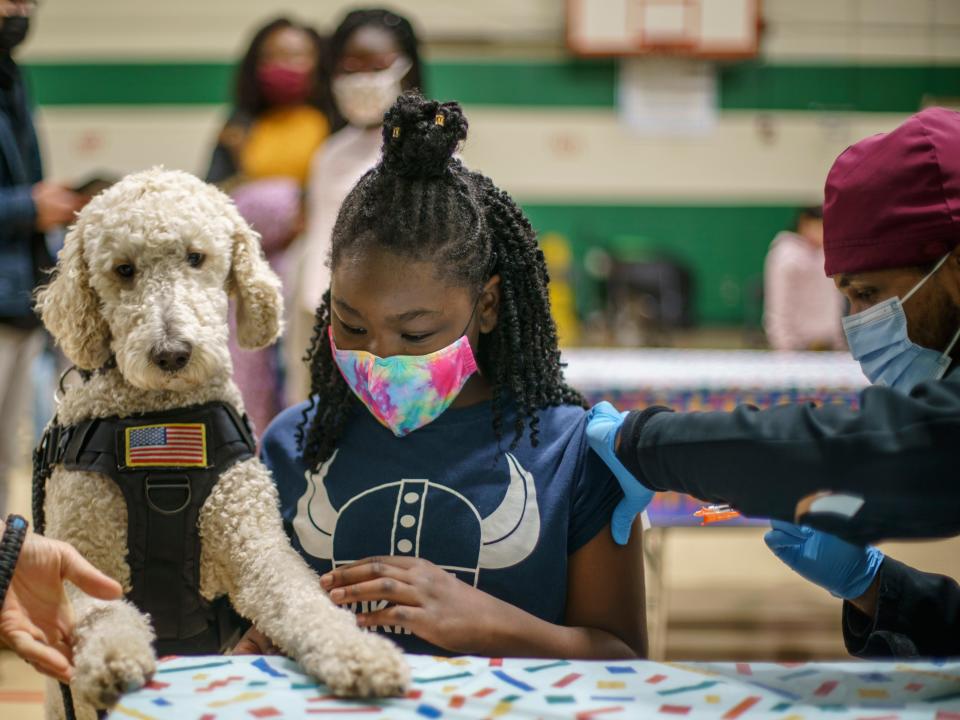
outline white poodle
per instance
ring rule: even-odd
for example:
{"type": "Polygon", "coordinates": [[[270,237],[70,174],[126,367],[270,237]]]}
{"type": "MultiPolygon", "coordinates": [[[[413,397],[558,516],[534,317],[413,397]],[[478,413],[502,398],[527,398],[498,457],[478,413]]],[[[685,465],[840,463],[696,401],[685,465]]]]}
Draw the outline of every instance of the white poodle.
{"type": "MultiPolygon", "coordinates": [[[[261,255],[258,238],[222,192],[183,172],[154,169],[128,176],[87,205],[68,234],[52,282],[39,292],[37,304],[45,324],[75,366],[95,372],[87,381],[68,390],[58,408],[58,423],[65,426],[93,418],[123,417],[220,401],[232,404],[242,414],[242,400],[231,378],[227,316],[229,295],[236,299],[239,344],[254,349],[274,342],[280,333],[281,285],[261,255]]],[[[221,474],[199,514],[201,594],[208,600],[227,594],[238,612],[251,620],[285,652],[339,695],[390,695],[404,691],[409,671],[398,648],[384,638],[358,629],[353,614],[334,606],[320,588],[317,576],[290,545],[283,529],[276,489],[265,466],[252,457],[235,464],[221,474]]],[[[122,693],[147,684],[156,668],[151,619],[127,601],[103,602],[72,592],[77,623],[73,644],[76,673],[71,684],[79,717],[93,717],[94,708],[114,704],[122,693]]],[[[70,542],[97,567],[131,590],[131,571],[127,561],[128,510],[118,485],[105,475],[56,467],[46,484],[47,535],[70,542]]],[[[59,691],[48,692],[48,713],[61,714],[59,691]]]]}

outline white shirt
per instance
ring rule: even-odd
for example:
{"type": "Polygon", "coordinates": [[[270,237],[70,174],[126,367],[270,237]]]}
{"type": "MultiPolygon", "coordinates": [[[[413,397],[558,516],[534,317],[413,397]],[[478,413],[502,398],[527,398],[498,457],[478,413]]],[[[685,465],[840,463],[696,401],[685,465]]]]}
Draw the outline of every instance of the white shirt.
{"type": "Polygon", "coordinates": [[[341,205],[358,180],[379,161],[382,142],[381,127],[363,129],[347,126],[332,135],[314,155],[307,187],[307,202],[306,230],[303,236],[295,301],[298,308],[313,314],[330,282],[330,270],[328,266],[332,232],[341,205]]]}

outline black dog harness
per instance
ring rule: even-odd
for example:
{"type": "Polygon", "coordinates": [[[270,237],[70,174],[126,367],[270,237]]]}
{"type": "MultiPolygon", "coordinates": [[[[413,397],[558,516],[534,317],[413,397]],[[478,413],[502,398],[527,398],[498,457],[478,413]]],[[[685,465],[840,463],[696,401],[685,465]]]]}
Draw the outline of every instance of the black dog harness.
{"type": "Polygon", "coordinates": [[[221,652],[241,625],[225,597],[209,602],[200,595],[200,540],[198,522],[201,508],[222,473],[236,463],[255,456],[255,441],[247,420],[228,403],[214,402],[198,406],[121,418],[92,419],[64,427],[55,421],[48,427],[34,455],[34,525],[42,526],[44,486],[54,466],[61,463],[67,470],[96,472],[110,477],[123,493],[128,513],[127,559],[131,572],[132,589],[127,597],[136,607],[150,615],[157,635],[158,654],[211,654],[221,652]]]}

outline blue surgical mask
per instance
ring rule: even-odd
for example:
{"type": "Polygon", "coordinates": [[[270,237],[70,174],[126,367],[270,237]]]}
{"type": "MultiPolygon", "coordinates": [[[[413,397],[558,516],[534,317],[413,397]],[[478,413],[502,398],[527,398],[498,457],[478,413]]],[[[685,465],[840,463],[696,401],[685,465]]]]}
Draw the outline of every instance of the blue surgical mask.
{"type": "Polygon", "coordinates": [[[950,353],[960,337],[960,328],[942,353],[915,344],[908,338],[907,321],[903,306],[944,263],[951,254],[948,254],[902,298],[893,297],[859,313],[843,318],[843,328],[853,357],[858,360],[865,375],[873,384],[888,386],[906,393],[923,381],[941,378],[951,363],[950,353]]]}

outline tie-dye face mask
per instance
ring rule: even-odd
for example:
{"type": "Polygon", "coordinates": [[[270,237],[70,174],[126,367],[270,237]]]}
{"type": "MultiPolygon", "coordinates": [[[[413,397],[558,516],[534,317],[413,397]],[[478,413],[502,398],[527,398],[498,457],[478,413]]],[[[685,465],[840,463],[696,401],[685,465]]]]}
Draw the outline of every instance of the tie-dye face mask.
{"type": "Polygon", "coordinates": [[[426,355],[400,355],[382,358],[365,351],[341,350],[335,346],[332,327],[327,329],[334,358],[347,384],[378,421],[388,428],[398,437],[402,437],[432,422],[444,412],[458,395],[469,378],[478,368],[468,339],[465,334],[451,345],[426,355]]]}

